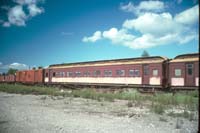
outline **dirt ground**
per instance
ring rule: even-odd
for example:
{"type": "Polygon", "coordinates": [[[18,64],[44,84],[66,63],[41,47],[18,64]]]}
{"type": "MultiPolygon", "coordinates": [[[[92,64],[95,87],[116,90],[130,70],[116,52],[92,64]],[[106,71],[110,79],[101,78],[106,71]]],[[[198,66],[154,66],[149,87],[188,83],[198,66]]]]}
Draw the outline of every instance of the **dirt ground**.
{"type": "Polygon", "coordinates": [[[176,118],[165,115],[160,115],[152,113],[146,108],[142,106],[133,105],[133,107],[127,107],[127,101],[120,100],[116,100],[113,102],[90,100],[91,99],[76,98],[68,97],[64,98],[60,96],[56,97],[42,95],[38,96],[32,95],[26,95],[14,94],[0,93],[0,132],[5,133],[43,133],[47,132],[72,133],[196,133],[198,129],[198,120],[189,121],[188,119],[182,118],[176,118]]]}

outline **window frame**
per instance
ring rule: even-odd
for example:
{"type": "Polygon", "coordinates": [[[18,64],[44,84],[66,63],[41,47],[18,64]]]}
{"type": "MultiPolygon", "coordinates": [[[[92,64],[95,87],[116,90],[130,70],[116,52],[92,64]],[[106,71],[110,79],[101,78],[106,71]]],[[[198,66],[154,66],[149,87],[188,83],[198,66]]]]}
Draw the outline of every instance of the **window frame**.
{"type": "Polygon", "coordinates": [[[130,69],[129,72],[129,76],[134,77],[134,69],[130,69]]]}
{"type": "Polygon", "coordinates": [[[63,72],[65,71],[61,72],[61,77],[65,77],[65,72],[63,72]]]}
{"type": "Polygon", "coordinates": [[[112,77],[112,70],[104,70],[104,76],[107,77],[112,77]]]}
{"type": "Polygon", "coordinates": [[[96,77],[100,76],[101,75],[101,71],[99,70],[94,70],[93,72],[93,76],[96,77]]]}
{"type": "Polygon", "coordinates": [[[74,76],[73,72],[66,72],[68,73],[67,76],[69,77],[73,77],[74,76]]]}
{"type": "Polygon", "coordinates": [[[187,73],[187,75],[189,75],[192,76],[194,74],[194,70],[193,70],[194,69],[194,64],[193,63],[188,63],[186,64],[186,73],[187,73]],[[191,65],[190,67],[189,65],[191,65]],[[190,71],[190,70],[192,70],[190,71]],[[191,72],[191,73],[190,72],[191,72]]]}
{"type": "Polygon", "coordinates": [[[177,77],[181,77],[182,75],[182,69],[180,68],[175,68],[174,71],[174,76],[177,77]],[[177,75],[177,70],[181,70],[180,71],[179,73],[181,74],[177,75]]]}
{"type": "Polygon", "coordinates": [[[123,69],[119,69],[117,70],[116,71],[116,75],[121,77],[125,76],[125,70],[123,69]],[[119,74],[119,72],[120,72],[120,73],[119,74]]]}
{"type": "Polygon", "coordinates": [[[138,69],[130,69],[129,72],[129,76],[132,77],[139,77],[140,75],[140,70],[138,69]],[[132,70],[132,74],[130,73],[132,70]]]}
{"type": "Polygon", "coordinates": [[[83,77],[89,77],[90,75],[90,71],[87,71],[83,72],[83,77]]]}
{"type": "Polygon", "coordinates": [[[159,74],[159,70],[157,69],[153,69],[152,72],[152,76],[154,77],[158,77],[159,74]],[[156,76],[154,72],[156,71],[156,73],[157,71],[156,76]]]}
{"type": "Polygon", "coordinates": [[[75,73],[75,77],[81,77],[81,72],[80,71],[76,71],[75,73]]]}

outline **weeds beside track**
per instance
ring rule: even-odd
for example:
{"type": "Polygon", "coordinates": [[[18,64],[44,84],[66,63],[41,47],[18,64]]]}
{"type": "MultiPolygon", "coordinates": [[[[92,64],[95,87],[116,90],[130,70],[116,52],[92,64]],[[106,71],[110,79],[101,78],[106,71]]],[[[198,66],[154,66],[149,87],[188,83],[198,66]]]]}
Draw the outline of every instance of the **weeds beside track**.
{"type": "MultiPolygon", "coordinates": [[[[24,94],[45,95],[55,96],[72,97],[79,97],[97,100],[99,101],[103,101],[104,100],[112,102],[116,99],[123,100],[128,100],[128,102],[127,106],[130,107],[134,104],[145,105],[143,104],[149,103],[150,110],[158,114],[160,114],[164,113],[166,109],[170,108],[173,106],[180,106],[190,111],[194,111],[198,110],[198,104],[199,106],[198,99],[198,91],[180,92],[175,93],[177,94],[163,92],[157,93],[153,95],[148,95],[140,93],[135,89],[130,89],[126,91],[113,93],[104,93],[96,92],[95,90],[86,88],[77,90],[72,90],[68,91],[62,90],[62,91],[58,88],[54,87],[50,87],[42,86],[44,87],[34,86],[29,86],[17,84],[0,84],[0,91],[10,93],[24,94]]],[[[176,113],[170,112],[171,117],[172,116],[177,114],[176,113]]],[[[183,116],[186,117],[187,112],[184,112],[183,116]]]]}

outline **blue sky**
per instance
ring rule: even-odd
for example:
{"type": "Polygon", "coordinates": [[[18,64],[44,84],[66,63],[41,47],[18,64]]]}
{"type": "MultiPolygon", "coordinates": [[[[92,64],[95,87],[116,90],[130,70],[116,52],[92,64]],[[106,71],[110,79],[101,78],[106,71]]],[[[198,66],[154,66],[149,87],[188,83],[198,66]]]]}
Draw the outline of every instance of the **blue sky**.
{"type": "Polygon", "coordinates": [[[147,50],[151,56],[158,55],[172,58],[179,54],[191,53],[198,52],[199,20],[199,5],[198,0],[180,0],[158,1],[117,0],[61,0],[57,1],[53,0],[4,0],[0,2],[0,72],[6,71],[9,68],[26,69],[35,66],[46,66],[57,63],[86,61],[122,58],[137,57],[141,56],[143,50],[147,50]]]}

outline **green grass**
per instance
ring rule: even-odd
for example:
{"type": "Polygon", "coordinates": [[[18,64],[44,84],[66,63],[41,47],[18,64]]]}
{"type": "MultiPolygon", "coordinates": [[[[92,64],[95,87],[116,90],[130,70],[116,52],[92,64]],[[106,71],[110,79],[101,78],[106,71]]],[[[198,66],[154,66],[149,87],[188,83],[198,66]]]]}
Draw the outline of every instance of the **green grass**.
{"type": "Polygon", "coordinates": [[[85,98],[97,100],[99,101],[104,100],[110,101],[114,101],[115,95],[116,94],[110,93],[100,93],[93,91],[95,90],[89,89],[84,89],[82,90],[75,90],[71,92],[72,96],[76,97],[80,97],[85,98]]]}
{"type": "Polygon", "coordinates": [[[165,106],[161,104],[153,104],[151,107],[151,111],[153,111],[155,113],[159,114],[163,114],[165,110],[165,106]]]}
{"type": "Polygon", "coordinates": [[[30,86],[15,84],[0,84],[0,91],[9,93],[24,94],[28,94],[43,95],[53,95],[57,96],[55,95],[60,95],[60,93],[58,89],[49,87],[42,87],[34,86],[30,86]]]}
{"type": "Polygon", "coordinates": [[[130,101],[129,105],[126,106],[131,107],[131,103],[136,102],[134,103],[138,103],[136,105],[145,103],[147,101],[153,104],[150,105],[152,111],[159,114],[162,114],[166,108],[170,108],[170,106],[183,106],[188,109],[192,111],[194,110],[198,110],[198,91],[183,92],[179,92],[174,95],[171,93],[167,93],[161,92],[163,93],[157,93],[154,95],[148,95],[142,94],[137,91],[133,89],[133,90],[121,92],[113,93],[104,93],[96,92],[95,90],[89,89],[87,88],[78,90],[74,90],[70,93],[64,92],[60,92],[58,88],[52,87],[46,87],[30,86],[15,84],[0,84],[0,91],[11,93],[29,94],[42,95],[51,95],[56,96],[60,95],[65,96],[79,97],[97,100],[100,101],[104,101],[104,100],[112,102],[116,99],[126,100],[130,101]]]}

